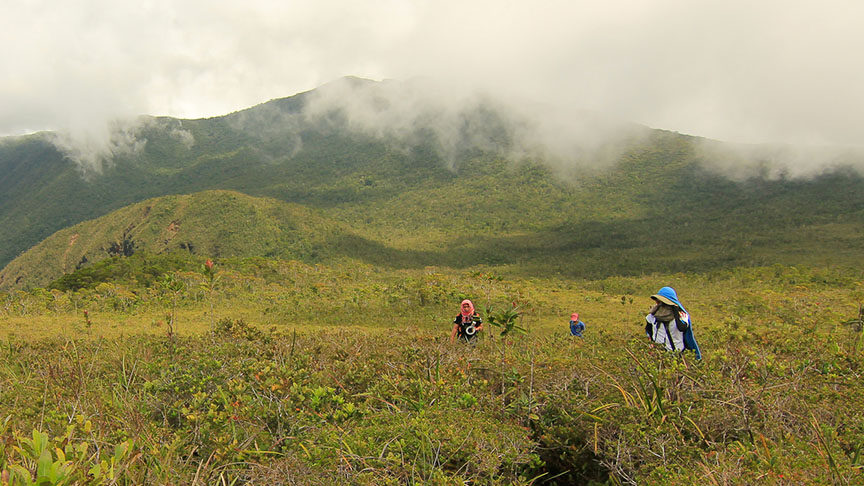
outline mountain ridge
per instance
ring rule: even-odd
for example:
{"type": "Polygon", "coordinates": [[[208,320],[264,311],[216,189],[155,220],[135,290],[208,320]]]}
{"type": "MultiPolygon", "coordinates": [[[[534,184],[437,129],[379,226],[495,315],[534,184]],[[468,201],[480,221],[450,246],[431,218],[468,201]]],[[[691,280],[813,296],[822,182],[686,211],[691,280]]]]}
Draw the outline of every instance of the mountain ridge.
{"type": "MultiPolygon", "coordinates": [[[[815,243],[844,245],[858,252],[851,225],[864,219],[864,182],[856,172],[837,170],[804,181],[754,178],[734,182],[707,169],[699,149],[701,138],[651,129],[586,148],[583,161],[566,165],[513,149],[519,141],[508,117],[485,105],[426,119],[402,132],[357,130],[338,104],[325,105],[310,117],[303,110],[319,92],[314,90],[275,100],[224,116],[194,120],[152,117],[137,130],[138,151],[119,152],[99,173],[84,178],[79,167],[45,140],[50,134],[19,138],[0,147],[0,267],[57,231],[151,198],[221,189],[301,205],[308,211],[351,230],[330,244],[341,249],[352,248],[365,259],[384,264],[381,255],[388,255],[396,265],[421,266],[426,263],[461,267],[519,261],[530,267],[581,275],[596,272],[640,272],[659,264],[696,270],[720,264],[743,265],[772,261],[772,254],[762,246],[778,241],[778,255],[797,245],[786,237],[790,231],[810,232],[829,223],[846,229],[810,236],[815,243]],[[657,232],[658,218],[688,230],[670,244],[676,254],[659,260],[651,232],[657,232]],[[571,264],[567,261],[603,250],[624,247],[623,253],[595,264],[571,264]],[[442,130],[440,121],[461,120],[462,130],[442,130]],[[441,136],[455,134],[458,138],[444,151],[441,136]]],[[[375,97],[398,85],[359,80],[344,83],[376,88],[367,104],[383,110],[391,109],[375,97]]],[[[808,256],[818,250],[808,243],[808,256]]]]}
{"type": "Polygon", "coordinates": [[[216,190],[186,195],[161,196],[130,205],[98,218],[80,223],[56,232],[8,264],[0,273],[0,288],[44,286],[62,276],[86,266],[114,256],[130,256],[139,252],[154,254],[180,252],[209,258],[254,256],[315,261],[327,242],[337,238],[344,230],[338,225],[301,206],[265,198],[256,198],[233,191],[216,190]]]}

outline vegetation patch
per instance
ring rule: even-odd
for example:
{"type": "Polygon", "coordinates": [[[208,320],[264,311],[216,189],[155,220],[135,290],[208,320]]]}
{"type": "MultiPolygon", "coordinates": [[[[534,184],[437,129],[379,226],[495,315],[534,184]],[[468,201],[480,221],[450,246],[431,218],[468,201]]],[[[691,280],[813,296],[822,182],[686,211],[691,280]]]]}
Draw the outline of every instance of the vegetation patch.
{"type": "Polygon", "coordinates": [[[168,272],[147,287],[139,277],[82,287],[0,294],[4,338],[0,352],[1,474],[11,484],[486,484],[855,484],[863,479],[864,415],[853,404],[864,400],[860,275],[778,266],[694,275],[656,275],[587,281],[511,279],[487,268],[463,272],[441,269],[393,272],[353,265],[325,267],[293,261],[227,260],[168,272]],[[641,319],[658,284],[673,283],[691,311],[704,360],[657,350],[645,338],[641,319]],[[474,345],[448,342],[452,320],[463,297],[473,298],[488,324],[474,345]],[[566,320],[574,309],[588,325],[583,339],[569,336],[566,320]]]}

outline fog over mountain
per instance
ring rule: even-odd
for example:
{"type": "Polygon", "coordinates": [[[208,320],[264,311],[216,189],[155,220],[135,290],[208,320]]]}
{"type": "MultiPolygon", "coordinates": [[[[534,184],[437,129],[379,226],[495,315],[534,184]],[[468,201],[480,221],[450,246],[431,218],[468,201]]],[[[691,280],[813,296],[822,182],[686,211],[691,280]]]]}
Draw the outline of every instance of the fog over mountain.
{"type": "MultiPolygon", "coordinates": [[[[452,106],[452,85],[524,106],[528,102],[554,108],[532,123],[540,141],[556,149],[596,137],[563,124],[573,113],[588,111],[653,127],[724,141],[819,146],[862,146],[864,66],[856,61],[864,36],[859,24],[864,4],[850,0],[818,2],[687,2],[682,0],[545,2],[473,0],[352,2],[343,0],[314,1],[174,2],[159,0],[134,4],[91,0],[59,3],[14,1],[5,6],[0,27],[0,59],[7,74],[0,79],[0,135],[15,135],[48,129],[61,133],[59,145],[86,166],[97,167],[114,152],[136,148],[117,126],[144,114],[191,118],[216,116],[311,89],[348,74],[377,80],[426,78],[441,87],[423,94],[442,94],[452,106]]],[[[797,156],[783,160],[792,173],[807,173],[827,163],[797,156]]]]}

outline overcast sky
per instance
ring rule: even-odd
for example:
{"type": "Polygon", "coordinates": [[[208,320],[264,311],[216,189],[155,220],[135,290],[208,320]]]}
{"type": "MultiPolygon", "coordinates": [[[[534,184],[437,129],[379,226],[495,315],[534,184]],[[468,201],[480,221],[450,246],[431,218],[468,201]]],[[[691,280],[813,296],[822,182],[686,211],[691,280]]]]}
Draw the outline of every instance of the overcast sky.
{"type": "Polygon", "coordinates": [[[655,127],[729,141],[864,145],[864,2],[857,0],[734,0],[712,1],[685,0],[521,1],[493,0],[139,0],[134,2],[89,0],[2,0],[0,22],[0,134],[7,135],[47,129],[83,134],[103,131],[108,120],[145,114],[194,118],[220,115],[310,89],[345,75],[382,79],[406,79],[421,76],[490,89],[508,96],[577,109],[589,109],[655,127]]]}

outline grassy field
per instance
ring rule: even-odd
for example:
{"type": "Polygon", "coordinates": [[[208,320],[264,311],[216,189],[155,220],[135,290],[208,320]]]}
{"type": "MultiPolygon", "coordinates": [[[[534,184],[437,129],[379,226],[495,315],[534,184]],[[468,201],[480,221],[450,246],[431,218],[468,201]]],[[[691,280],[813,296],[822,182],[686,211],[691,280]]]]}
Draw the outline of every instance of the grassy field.
{"type": "Polygon", "coordinates": [[[0,293],[0,413],[3,420],[0,465],[12,484],[96,484],[525,484],[860,484],[864,479],[864,411],[856,405],[864,399],[863,286],[861,272],[780,265],[692,274],[663,274],[588,280],[526,278],[502,268],[387,270],[354,262],[328,266],[266,259],[218,260],[210,273],[201,266],[166,273],[148,287],[127,276],[75,289],[0,293]],[[658,351],[646,341],[642,321],[652,293],[665,284],[675,287],[691,314],[704,360],[658,351]],[[476,346],[449,343],[450,323],[464,297],[472,298],[486,320],[516,306],[519,326],[528,332],[500,336],[501,329],[488,324],[476,346]],[[567,335],[569,313],[578,311],[588,328],[583,340],[567,335]]]}

